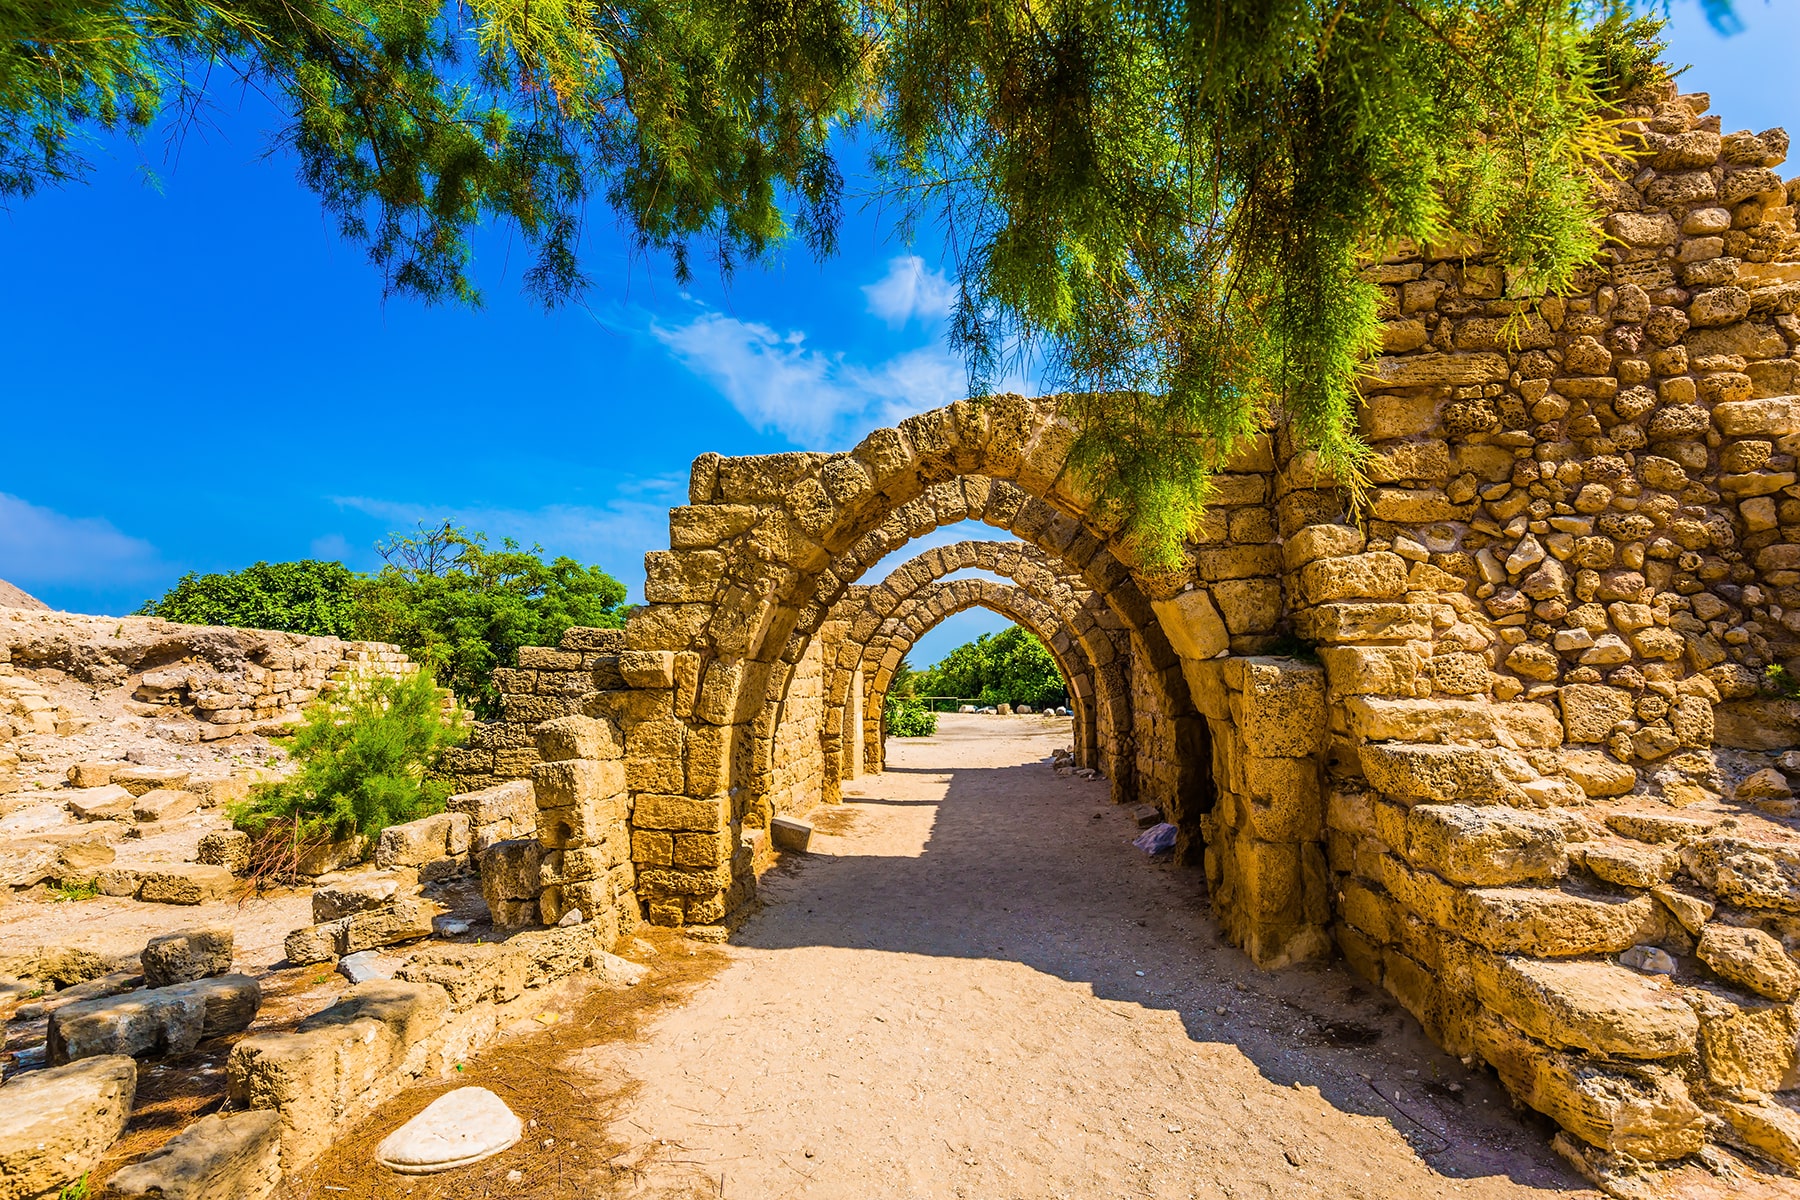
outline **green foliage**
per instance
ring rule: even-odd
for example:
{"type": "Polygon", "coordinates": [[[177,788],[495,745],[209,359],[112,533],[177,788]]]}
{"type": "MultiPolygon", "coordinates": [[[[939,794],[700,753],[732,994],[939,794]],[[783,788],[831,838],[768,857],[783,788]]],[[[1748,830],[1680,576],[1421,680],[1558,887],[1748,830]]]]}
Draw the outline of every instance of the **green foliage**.
{"type": "Polygon", "coordinates": [[[1764,684],[1767,690],[1788,699],[1800,699],[1800,678],[1784,664],[1771,664],[1764,669],[1764,684]]]}
{"type": "Polygon", "coordinates": [[[887,735],[897,737],[927,737],[935,734],[937,727],[937,714],[927,709],[924,701],[909,695],[902,696],[890,693],[885,701],[884,722],[887,735]]]}
{"type": "Polygon", "coordinates": [[[285,826],[297,841],[337,840],[357,833],[372,838],[388,825],[407,822],[442,810],[450,785],[424,777],[439,751],[460,737],[459,719],[446,716],[432,675],[422,670],[406,679],[377,679],[310,705],[288,751],[300,769],[284,780],[258,785],[249,797],[228,810],[235,826],[258,836],[285,826]]]}
{"type": "Polygon", "coordinates": [[[84,1173],[77,1179],[65,1185],[58,1194],[58,1200],[91,1200],[92,1194],[88,1174],[84,1173]]]}
{"type": "Polygon", "coordinates": [[[281,563],[259,562],[241,571],[201,575],[189,573],[161,598],[146,603],[137,613],[180,622],[278,630],[317,636],[359,637],[355,575],[341,563],[311,560],[281,563]]]}
{"type": "MultiPolygon", "coordinates": [[[[250,84],[279,98],[302,178],[398,293],[474,302],[469,230],[488,220],[510,226],[534,255],[524,283],[546,305],[581,295],[588,283],[576,254],[586,205],[603,197],[641,247],[667,251],[685,280],[692,246],[713,254],[722,270],[770,258],[795,234],[819,255],[834,248],[843,178],[837,155],[866,145],[902,234],[928,219],[948,230],[960,285],[951,334],[979,394],[1028,353],[1072,392],[1076,461],[1151,565],[1175,566],[1209,492],[1208,479],[1234,447],[1278,419],[1353,491],[1362,486],[1355,377],[1380,342],[1375,289],[1359,265],[1405,244],[1485,246],[1518,303],[1565,288],[1601,247],[1590,200],[1623,141],[1608,105],[1658,77],[1659,22],[1633,16],[1627,0],[1210,0],[1131,6],[1085,0],[943,0],[926,6],[877,0],[720,4],[699,0],[471,0],[0,0],[0,197],[80,175],[76,141],[93,128],[145,129],[163,104],[193,112],[212,86],[250,84]]],[[[1731,16],[1727,0],[1702,0],[1715,24],[1731,16]]]]}
{"type": "Polygon", "coordinates": [[[569,626],[620,627],[626,587],[601,569],[561,556],[545,563],[539,546],[527,551],[508,538],[498,551],[488,550],[485,534],[471,533],[446,521],[435,527],[420,526],[414,535],[393,534],[377,547],[388,563],[377,575],[359,576],[336,562],[259,563],[236,573],[184,576],[176,587],[138,612],[198,624],[230,625],[394,643],[483,715],[494,715],[499,700],[490,676],[495,667],[512,664],[521,645],[554,645],[569,626]]]}
{"type": "Polygon", "coordinates": [[[98,896],[100,891],[97,879],[90,878],[86,880],[60,880],[52,890],[52,901],[57,902],[78,902],[92,899],[98,896]]]}
{"type": "Polygon", "coordinates": [[[539,547],[526,552],[508,538],[497,552],[487,549],[485,535],[469,533],[447,522],[409,537],[396,535],[379,547],[388,563],[381,572],[358,585],[359,629],[365,638],[396,643],[485,715],[495,711],[499,699],[490,676],[495,667],[513,664],[519,646],[553,645],[570,626],[620,627],[626,588],[598,567],[584,566],[565,556],[545,564],[539,547]]]}
{"type": "Polygon", "coordinates": [[[998,633],[985,634],[952,650],[938,665],[917,673],[916,687],[920,695],[946,695],[976,699],[981,705],[1026,704],[1039,708],[1060,705],[1066,701],[1066,685],[1052,656],[1037,637],[1016,624],[998,633]]]}

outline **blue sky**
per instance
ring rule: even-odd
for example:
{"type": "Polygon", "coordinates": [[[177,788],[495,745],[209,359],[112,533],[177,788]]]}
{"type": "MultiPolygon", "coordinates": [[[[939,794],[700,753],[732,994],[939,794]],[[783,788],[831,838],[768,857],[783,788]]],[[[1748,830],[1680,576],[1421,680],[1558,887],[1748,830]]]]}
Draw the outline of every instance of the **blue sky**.
{"type": "MultiPolygon", "coordinates": [[[[339,240],[285,155],[265,152],[274,117],[256,100],[221,96],[208,122],[172,145],[161,137],[98,146],[88,182],[36,196],[0,213],[0,336],[8,372],[0,397],[0,575],[61,608],[119,614],[166,589],[182,574],[313,555],[376,567],[372,544],[387,531],[445,517],[604,565],[641,598],[643,552],[667,546],[666,507],[684,501],[688,465],[696,454],[847,448],[870,429],[962,395],[963,371],[942,345],[949,292],[937,239],[902,245],[863,198],[851,197],[839,255],[820,265],[798,247],[771,270],[743,269],[727,288],[702,269],[690,291],[675,287],[664,262],[631,257],[606,211],[592,213],[585,255],[596,285],[587,306],[546,315],[519,296],[517,249],[498,233],[480,240],[477,276],[488,303],[479,311],[382,300],[380,282],[357,248],[339,240]]],[[[1676,0],[1670,58],[1695,65],[1682,86],[1711,92],[1728,129],[1800,124],[1790,81],[1800,38],[1800,4],[1737,0],[1745,32],[1724,40],[1702,21],[1695,0],[1676,0]]],[[[913,652],[921,665],[1004,620],[982,612],[949,619],[913,652]]],[[[932,541],[997,533],[956,527],[932,541]]]]}

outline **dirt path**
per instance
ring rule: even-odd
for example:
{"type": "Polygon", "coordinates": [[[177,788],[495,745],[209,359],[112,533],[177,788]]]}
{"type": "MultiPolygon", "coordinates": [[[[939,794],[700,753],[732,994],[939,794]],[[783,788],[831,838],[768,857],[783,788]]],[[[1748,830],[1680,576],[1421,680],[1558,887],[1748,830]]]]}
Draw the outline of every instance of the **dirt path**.
{"type": "Polygon", "coordinates": [[[811,855],[764,878],[765,907],[726,947],[729,966],[635,1042],[592,1048],[576,1060],[603,1080],[641,1082],[612,1132],[644,1162],[640,1193],[739,1197],[1286,1197],[1595,1196],[1550,1150],[1545,1125],[1516,1115],[1498,1086],[1432,1048],[1402,1011],[1337,966],[1262,974],[1216,936],[1198,870],[1152,862],[1128,843],[1137,830],[1100,782],[1056,777],[1042,760],[1068,733],[1034,718],[949,717],[935,739],[890,743],[890,770],[854,786],[841,809],[827,811],[811,855]]]}

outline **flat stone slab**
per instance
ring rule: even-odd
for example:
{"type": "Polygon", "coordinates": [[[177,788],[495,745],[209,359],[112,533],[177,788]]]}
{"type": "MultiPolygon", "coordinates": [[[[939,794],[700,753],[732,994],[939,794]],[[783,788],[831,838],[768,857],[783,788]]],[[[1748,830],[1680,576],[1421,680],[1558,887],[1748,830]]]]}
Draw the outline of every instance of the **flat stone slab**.
{"type": "Polygon", "coordinates": [[[381,1142],[377,1151],[377,1160],[394,1171],[406,1174],[427,1174],[450,1170],[484,1160],[516,1144],[523,1135],[523,1123],[497,1095],[482,1087],[463,1087],[443,1095],[381,1142]]]}
{"type": "Polygon", "coordinates": [[[71,1003],[51,1013],[47,1040],[51,1062],[59,1064],[101,1055],[118,1054],[136,1057],[182,1054],[192,1049],[204,1038],[240,1031],[252,1023],[261,1003],[260,985],[245,975],[225,975],[161,988],[146,989],[71,1003]]]}
{"type": "Polygon", "coordinates": [[[246,1112],[205,1116],[187,1128],[152,1155],[117,1172],[107,1182],[105,1196],[110,1200],[265,1200],[279,1185],[280,1114],[272,1108],[246,1112]]]}
{"type": "Polygon", "coordinates": [[[227,973],[231,967],[234,941],[233,930],[228,926],[218,926],[185,930],[152,938],[143,949],[141,959],[146,980],[151,987],[163,987],[227,973]]]}
{"type": "Polygon", "coordinates": [[[808,822],[790,818],[777,816],[770,819],[769,826],[770,841],[777,850],[803,852],[807,850],[813,828],[808,822]]]}

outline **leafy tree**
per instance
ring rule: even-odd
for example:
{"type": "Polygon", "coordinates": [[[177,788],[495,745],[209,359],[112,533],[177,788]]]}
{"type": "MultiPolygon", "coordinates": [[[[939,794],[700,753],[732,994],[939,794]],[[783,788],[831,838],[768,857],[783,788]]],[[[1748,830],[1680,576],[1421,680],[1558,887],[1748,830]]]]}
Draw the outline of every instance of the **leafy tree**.
{"type": "Polygon", "coordinates": [[[310,705],[289,751],[301,769],[282,781],[259,785],[249,798],[228,810],[236,826],[257,835],[284,826],[298,843],[335,840],[358,834],[372,839],[383,828],[441,811],[450,789],[447,782],[424,778],[439,751],[459,738],[457,721],[446,716],[431,673],[422,670],[405,679],[374,679],[345,695],[319,699],[310,705]]]}
{"type": "MultiPolygon", "coordinates": [[[[79,137],[98,128],[146,129],[164,105],[193,113],[218,86],[248,83],[278,98],[302,178],[398,293],[475,302],[468,232],[486,220],[512,226],[534,253],[524,285],[548,305],[588,287],[576,250],[587,204],[603,199],[643,248],[666,250],[685,279],[693,246],[710,250],[723,270],[769,258],[795,234],[818,255],[834,249],[847,149],[863,146],[903,234],[927,219],[946,229],[960,279],[951,336],[981,393],[1027,350],[1075,392],[1076,460],[1152,563],[1175,564],[1222,456],[1277,415],[1353,488],[1368,450],[1355,437],[1356,373],[1379,344],[1375,292],[1358,263],[1407,241],[1445,246],[1477,238],[1505,268],[1509,297],[1520,302],[1566,287],[1599,248],[1593,195],[1624,143],[1610,106],[1662,74],[1658,21],[1633,16],[1629,0],[1206,0],[1131,6],[1080,0],[828,0],[720,5],[700,0],[626,0],[610,5],[521,0],[353,0],[14,0],[0,5],[0,197],[80,175],[79,137]]],[[[1730,19],[1727,0],[1705,0],[1716,22],[1730,19]]]]}
{"type": "Polygon", "coordinates": [[[1052,656],[1035,635],[1015,624],[997,633],[985,634],[954,649],[934,667],[918,672],[916,686],[921,695],[949,695],[974,699],[983,705],[1026,704],[1036,707],[1060,706],[1067,698],[1066,685],[1052,656]]]}
{"type": "Polygon", "coordinates": [[[492,713],[499,699],[490,676],[495,667],[512,664],[520,646],[554,645],[569,626],[620,627],[626,588],[598,567],[585,566],[563,555],[544,563],[540,546],[523,551],[513,539],[504,539],[500,551],[488,550],[485,534],[471,534],[447,521],[432,529],[421,525],[415,535],[394,535],[378,547],[388,565],[358,585],[359,629],[364,637],[398,644],[480,712],[492,713]]]}
{"type": "Polygon", "coordinates": [[[185,623],[279,630],[316,636],[359,637],[355,575],[341,563],[313,560],[279,563],[258,562],[238,572],[184,575],[173,590],[137,609],[139,613],[185,623]]]}
{"type": "Polygon", "coordinates": [[[490,675],[495,667],[512,664],[520,646],[555,644],[570,626],[617,627],[623,624],[626,588],[603,570],[563,556],[544,562],[540,546],[525,550],[508,538],[499,550],[488,550],[486,534],[471,533],[447,521],[433,528],[421,524],[412,535],[394,534],[377,546],[387,565],[375,575],[358,575],[336,562],[258,563],[239,572],[185,576],[173,590],[141,607],[140,613],[196,623],[242,626],[394,643],[483,715],[493,715],[499,700],[490,675]]]}

